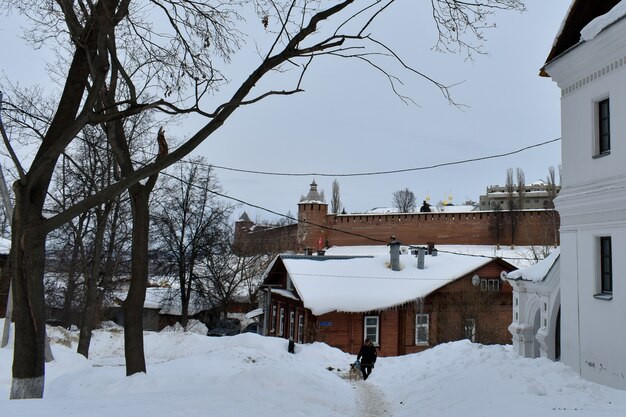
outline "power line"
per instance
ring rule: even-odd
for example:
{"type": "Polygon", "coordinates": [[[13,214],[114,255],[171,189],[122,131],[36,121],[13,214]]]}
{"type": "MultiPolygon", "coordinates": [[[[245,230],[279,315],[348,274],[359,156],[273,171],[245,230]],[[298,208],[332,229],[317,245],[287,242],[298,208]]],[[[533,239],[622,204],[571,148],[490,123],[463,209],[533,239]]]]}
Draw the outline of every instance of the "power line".
{"type": "Polygon", "coordinates": [[[306,173],[293,173],[251,170],[208,164],[214,168],[228,171],[252,174],[274,176],[289,176],[300,177],[307,176],[330,177],[349,177],[366,176],[385,175],[418,171],[427,170],[443,167],[481,161],[509,156],[535,148],[547,145],[561,140],[560,136],[559,138],[553,139],[508,152],[497,154],[442,163],[425,166],[401,169],[378,171],[355,173],[322,173],[318,172],[306,173]]]}

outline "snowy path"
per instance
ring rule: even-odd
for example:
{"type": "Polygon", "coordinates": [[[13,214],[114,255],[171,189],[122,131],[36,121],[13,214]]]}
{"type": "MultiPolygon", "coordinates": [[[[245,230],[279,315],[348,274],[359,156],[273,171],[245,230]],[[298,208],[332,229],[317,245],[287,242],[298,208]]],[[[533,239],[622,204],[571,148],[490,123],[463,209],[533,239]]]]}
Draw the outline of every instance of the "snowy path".
{"type": "Polygon", "coordinates": [[[361,381],[350,382],[356,391],[357,409],[356,417],[391,417],[391,406],[386,398],[385,394],[377,387],[367,382],[361,381]]]}

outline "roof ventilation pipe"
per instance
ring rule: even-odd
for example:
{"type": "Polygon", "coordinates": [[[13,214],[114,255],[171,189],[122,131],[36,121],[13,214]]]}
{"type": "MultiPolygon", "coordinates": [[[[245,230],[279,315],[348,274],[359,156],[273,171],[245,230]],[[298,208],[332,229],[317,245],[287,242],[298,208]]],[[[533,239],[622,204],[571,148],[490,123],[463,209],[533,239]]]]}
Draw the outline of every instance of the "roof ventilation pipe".
{"type": "Polygon", "coordinates": [[[417,268],[420,269],[424,269],[425,256],[426,250],[425,248],[418,248],[417,251],[417,268]]]}
{"type": "Polygon", "coordinates": [[[400,249],[401,243],[397,240],[396,240],[395,236],[392,236],[392,242],[388,245],[390,248],[390,263],[392,271],[400,271],[400,249]]]}

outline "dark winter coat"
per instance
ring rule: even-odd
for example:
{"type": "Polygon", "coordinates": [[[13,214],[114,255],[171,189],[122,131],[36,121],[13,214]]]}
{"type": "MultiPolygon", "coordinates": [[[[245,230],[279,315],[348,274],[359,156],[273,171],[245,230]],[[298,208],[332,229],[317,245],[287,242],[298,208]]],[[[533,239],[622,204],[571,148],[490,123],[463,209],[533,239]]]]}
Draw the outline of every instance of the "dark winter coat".
{"type": "Polygon", "coordinates": [[[372,365],[376,362],[377,354],[376,347],[372,345],[368,346],[364,344],[361,348],[357,356],[357,360],[360,360],[362,365],[372,365]]]}

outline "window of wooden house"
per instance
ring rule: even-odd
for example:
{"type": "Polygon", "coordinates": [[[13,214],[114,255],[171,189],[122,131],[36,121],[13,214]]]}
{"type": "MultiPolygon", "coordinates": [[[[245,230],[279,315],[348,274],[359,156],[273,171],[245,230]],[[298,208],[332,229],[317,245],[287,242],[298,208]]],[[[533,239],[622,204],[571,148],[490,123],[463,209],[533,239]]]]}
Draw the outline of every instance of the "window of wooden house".
{"type": "Polygon", "coordinates": [[[366,316],[364,319],[364,332],[365,338],[369,338],[375,346],[379,345],[379,316],[366,316]]]}
{"type": "Polygon", "coordinates": [[[500,280],[498,279],[490,279],[488,283],[488,291],[492,291],[496,292],[500,290],[500,280]]]}
{"type": "Polygon", "coordinates": [[[272,309],[271,319],[270,328],[270,332],[274,334],[275,334],[276,330],[276,326],[277,310],[277,306],[273,304],[272,309]]]}
{"type": "Polygon", "coordinates": [[[299,314],[298,321],[298,343],[303,343],[304,339],[304,316],[303,314],[299,314]]]}
{"type": "Polygon", "coordinates": [[[290,312],[289,329],[289,338],[293,340],[294,340],[295,336],[295,312],[293,311],[290,312]]]}
{"type": "Polygon", "coordinates": [[[280,310],[279,329],[278,335],[280,336],[284,335],[284,331],[285,311],[283,307],[281,307],[280,310]]]}
{"type": "Polygon", "coordinates": [[[469,318],[465,320],[464,327],[464,337],[472,342],[475,342],[476,334],[476,324],[475,319],[471,318],[469,318]]]}
{"type": "Polygon", "coordinates": [[[416,314],[416,321],[415,344],[418,345],[429,345],[429,314],[416,314]]]}
{"type": "Polygon", "coordinates": [[[481,279],[480,282],[480,287],[481,291],[499,292],[500,288],[500,280],[498,279],[481,279]]]}

